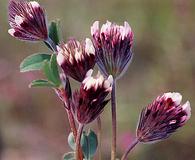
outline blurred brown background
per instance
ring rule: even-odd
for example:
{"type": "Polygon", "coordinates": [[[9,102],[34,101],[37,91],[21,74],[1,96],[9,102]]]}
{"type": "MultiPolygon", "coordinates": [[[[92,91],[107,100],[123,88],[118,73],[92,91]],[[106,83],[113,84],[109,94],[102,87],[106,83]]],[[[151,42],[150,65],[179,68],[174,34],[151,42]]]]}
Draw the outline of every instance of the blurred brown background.
{"type": "MultiPolygon", "coordinates": [[[[118,155],[121,155],[127,144],[133,138],[139,113],[142,107],[148,104],[159,94],[169,91],[177,91],[182,93],[184,101],[190,100],[192,108],[192,118],[182,129],[165,141],[151,145],[138,145],[130,157],[136,160],[195,160],[195,129],[194,125],[195,121],[194,111],[195,97],[195,8],[195,0],[84,0],[39,0],[40,4],[46,9],[48,20],[61,19],[62,31],[65,42],[69,36],[73,36],[81,40],[87,36],[90,37],[90,27],[95,20],[99,20],[101,24],[108,20],[121,24],[125,21],[129,22],[135,34],[134,49],[134,58],[126,74],[118,82],[117,90],[118,106],[118,155]]],[[[28,86],[31,80],[43,76],[39,73],[27,73],[23,74],[19,72],[19,64],[25,57],[33,53],[40,52],[48,52],[48,49],[41,43],[29,43],[19,41],[8,35],[7,31],[9,27],[7,21],[7,0],[0,0],[0,97],[0,155],[2,160],[56,160],[61,159],[62,154],[70,150],[67,144],[67,135],[69,131],[66,114],[61,103],[57,98],[53,91],[45,88],[41,89],[29,89],[28,86]]],[[[104,159],[109,159],[110,120],[110,103],[103,114],[103,132],[104,159]]],[[[91,125],[94,129],[96,124],[91,125]]]]}

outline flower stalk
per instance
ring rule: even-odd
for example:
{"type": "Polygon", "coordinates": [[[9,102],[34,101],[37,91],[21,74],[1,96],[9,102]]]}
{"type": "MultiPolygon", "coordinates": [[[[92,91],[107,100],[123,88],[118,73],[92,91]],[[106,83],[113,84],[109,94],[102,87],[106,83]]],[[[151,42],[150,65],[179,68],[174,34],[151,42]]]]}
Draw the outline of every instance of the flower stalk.
{"type": "Polygon", "coordinates": [[[115,160],[116,158],[116,138],[117,140],[116,136],[117,128],[116,111],[116,80],[113,80],[112,90],[111,95],[111,102],[112,118],[112,138],[111,153],[111,160],[115,160]]]}
{"type": "Polygon", "coordinates": [[[83,158],[79,156],[81,155],[79,154],[80,146],[80,142],[83,130],[84,126],[83,124],[79,124],[79,126],[77,132],[76,145],[76,154],[75,152],[76,156],[76,160],[83,160],[83,158]]]}
{"type": "Polygon", "coordinates": [[[68,116],[68,118],[71,130],[74,136],[74,137],[76,141],[77,134],[77,130],[76,125],[74,119],[74,118],[71,111],[68,109],[66,109],[68,116]]]}
{"type": "MultiPolygon", "coordinates": [[[[69,101],[66,105],[64,101],[64,107],[66,110],[67,114],[70,127],[70,128],[72,132],[74,137],[74,141],[76,142],[77,133],[77,129],[73,114],[72,113],[70,109],[70,105],[69,101]]],[[[83,155],[81,147],[79,147],[79,152],[78,150],[79,156],[79,158],[82,159],[83,157],[83,155]]]]}
{"type": "Polygon", "coordinates": [[[139,142],[138,138],[135,138],[133,142],[130,144],[125,152],[122,157],[121,160],[127,160],[128,155],[131,151],[139,142]]]}
{"type": "MultiPolygon", "coordinates": [[[[66,109],[68,116],[68,118],[71,130],[74,136],[74,140],[76,141],[77,134],[77,130],[74,118],[72,112],[68,109],[66,109]]],[[[83,158],[83,155],[81,147],[79,146],[78,152],[80,160],[81,159],[83,158]]]]}
{"type": "Polygon", "coordinates": [[[101,119],[100,115],[97,119],[97,126],[98,132],[97,130],[98,138],[98,142],[99,148],[98,146],[99,150],[98,148],[98,154],[99,160],[101,160],[101,147],[102,133],[102,128],[101,119]]]}

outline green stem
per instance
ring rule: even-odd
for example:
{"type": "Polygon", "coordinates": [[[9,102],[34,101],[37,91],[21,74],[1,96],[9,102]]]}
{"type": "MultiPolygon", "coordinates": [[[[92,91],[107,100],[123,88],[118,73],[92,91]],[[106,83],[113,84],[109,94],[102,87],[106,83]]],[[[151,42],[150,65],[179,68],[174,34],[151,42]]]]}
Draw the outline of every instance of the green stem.
{"type": "Polygon", "coordinates": [[[101,160],[101,138],[102,140],[101,135],[102,137],[101,133],[102,135],[101,128],[102,128],[101,125],[101,119],[100,115],[97,119],[97,123],[98,133],[98,144],[99,142],[98,146],[99,144],[98,148],[98,152],[99,160],[101,160]]]}
{"type": "Polygon", "coordinates": [[[127,160],[128,155],[133,148],[139,143],[139,141],[136,137],[133,142],[130,144],[125,152],[122,157],[121,160],[127,160]]]}
{"type": "Polygon", "coordinates": [[[83,160],[83,158],[81,158],[79,152],[80,146],[80,142],[83,130],[84,126],[83,124],[79,124],[79,126],[77,132],[76,145],[76,154],[75,152],[76,156],[76,160],[83,160]]]}
{"type": "Polygon", "coordinates": [[[116,112],[116,88],[115,84],[116,82],[114,79],[112,87],[111,99],[111,103],[112,117],[112,139],[111,154],[111,160],[116,160],[116,135],[117,127],[116,112]]]}

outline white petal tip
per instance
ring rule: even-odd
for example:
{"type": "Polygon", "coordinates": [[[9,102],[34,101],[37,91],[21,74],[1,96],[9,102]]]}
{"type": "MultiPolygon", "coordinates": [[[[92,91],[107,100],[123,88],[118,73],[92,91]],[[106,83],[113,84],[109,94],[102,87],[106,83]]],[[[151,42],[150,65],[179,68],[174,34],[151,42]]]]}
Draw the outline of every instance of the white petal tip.
{"type": "Polygon", "coordinates": [[[180,93],[176,92],[167,92],[169,93],[165,93],[164,95],[166,98],[170,98],[177,104],[175,105],[179,105],[180,104],[182,99],[182,95],[180,93]]]}
{"type": "Polygon", "coordinates": [[[57,59],[58,66],[59,64],[60,66],[64,63],[65,59],[64,55],[63,54],[59,52],[56,59],[57,59]]]}
{"type": "Polygon", "coordinates": [[[113,76],[111,75],[110,74],[107,80],[112,84],[113,84],[113,76]]]}
{"type": "Polygon", "coordinates": [[[39,3],[35,1],[31,1],[29,2],[32,6],[33,7],[40,7],[39,3]]]}
{"type": "Polygon", "coordinates": [[[91,35],[94,35],[96,31],[100,30],[99,29],[99,21],[95,21],[91,27],[91,35]]]}
{"type": "Polygon", "coordinates": [[[15,17],[15,23],[20,26],[24,21],[22,17],[17,15],[15,17]]]}
{"type": "Polygon", "coordinates": [[[130,29],[130,26],[128,22],[126,21],[124,21],[124,25],[125,27],[129,27],[130,29]]]}
{"type": "Polygon", "coordinates": [[[9,29],[8,32],[11,36],[14,36],[15,30],[13,29],[9,29]]]}
{"type": "Polygon", "coordinates": [[[187,121],[191,116],[191,109],[190,102],[188,101],[184,104],[183,104],[182,108],[185,112],[186,110],[187,117],[187,121]]]}
{"type": "Polygon", "coordinates": [[[92,39],[86,38],[85,43],[85,51],[88,55],[92,54],[95,55],[95,49],[91,40],[92,39]]]}
{"type": "Polygon", "coordinates": [[[60,48],[57,44],[56,48],[57,46],[57,51],[60,52],[61,50],[61,46],[60,48]]]}
{"type": "Polygon", "coordinates": [[[87,77],[91,77],[93,72],[93,69],[91,69],[87,71],[86,76],[87,77]]]}

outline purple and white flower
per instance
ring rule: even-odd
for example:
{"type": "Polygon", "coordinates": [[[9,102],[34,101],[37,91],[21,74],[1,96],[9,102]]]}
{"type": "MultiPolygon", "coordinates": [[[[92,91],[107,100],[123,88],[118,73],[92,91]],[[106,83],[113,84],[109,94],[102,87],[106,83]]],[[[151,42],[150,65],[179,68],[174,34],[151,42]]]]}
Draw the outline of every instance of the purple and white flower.
{"type": "Polygon", "coordinates": [[[189,119],[191,115],[191,109],[189,101],[183,104],[181,104],[182,99],[182,95],[179,93],[172,92],[174,93],[169,92],[159,96],[149,105],[142,110],[140,117],[139,123],[137,129],[137,137],[140,142],[144,142],[145,143],[150,142],[154,142],[160,140],[166,139],[167,138],[174,132],[179,128],[183,126],[189,119]]]}
{"type": "Polygon", "coordinates": [[[11,28],[11,29],[8,30],[8,33],[14,37],[20,39],[20,40],[35,41],[46,41],[48,38],[48,33],[46,17],[44,9],[40,6],[38,2],[34,1],[26,2],[28,1],[18,0],[10,0],[8,8],[9,12],[9,24],[11,28]]]}
{"type": "Polygon", "coordinates": [[[93,70],[89,70],[86,75],[86,77],[83,81],[82,83],[79,91],[75,91],[73,94],[71,109],[74,116],[78,123],[83,124],[87,124],[91,122],[97,118],[102,112],[105,106],[109,101],[109,99],[105,99],[111,91],[112,89],[113,78],[110,76],[106,79],[100,74],[99,74],[94,78],[92,75],[93,70]]]}
{"type": "Polygon", "coordinates": [[[85,77],[86,74],[89,69],[93,69],[93,68],[95,64],[95,50],[91,41],[89,38],[86,38],[85,42],[84,43],[80,43],[80,42],[74,39],[70,39],[66,44],[62,43],[61,45],[57,47],[58,52],[57,55],[57,61],[63,70],[65,74],[80,82],[82,82],[85,77]]]}
{"type": "Polygon", "coordinates": [[[106,76],[112,75],[114,79],[119,77],[124,73],[128,66],[128,65],[132,58],[133,33],[131,29],[131,28],[127,22],[124,22],[124,26],[120,26],[116,24],[112,23],[108,21],[99,28],[99,21],[95,21],[91,28],[91,34],[93,38],[93,42],[95,47],[97,64],[102,73],[106,76]]]}

